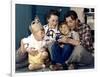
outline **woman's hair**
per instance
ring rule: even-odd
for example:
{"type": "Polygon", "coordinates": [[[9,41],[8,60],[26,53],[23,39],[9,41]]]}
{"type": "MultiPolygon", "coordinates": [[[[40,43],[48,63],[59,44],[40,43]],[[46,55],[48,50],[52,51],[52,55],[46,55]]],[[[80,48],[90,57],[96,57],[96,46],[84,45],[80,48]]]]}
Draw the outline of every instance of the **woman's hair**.
{"type": "Polygon", "coordinates": [[[59,17],[59,12],[56,10],[52,10],[54,9],[50,10],[48,14],[47,15],[47,19],[49,19],[51,15],[54,15],[59,17]]]}
{"type": "Polygon", "coordinates": [[[66,19],[67,17],[71,17],[73,19],[71,20],[76,20],[78,17],[76,12],[72,10],[71,10],[67,12],[66,13],[64,18],[66,19]]]}

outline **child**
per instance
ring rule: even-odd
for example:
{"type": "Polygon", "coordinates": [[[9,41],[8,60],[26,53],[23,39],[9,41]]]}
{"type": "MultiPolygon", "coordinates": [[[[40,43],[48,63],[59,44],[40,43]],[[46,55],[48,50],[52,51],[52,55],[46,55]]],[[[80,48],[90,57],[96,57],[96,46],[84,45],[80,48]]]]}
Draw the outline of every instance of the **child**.
{"type": "MultiPolygon", "coordinates": [[[[56,39],[57,41],[53,44],[52,49],[52,60],[51,58],[53,66],[51,67],[55,68],[56,66],[58,67],[58,63],[60,66],[62,65],[66,63],[66,62],[69,58],[73,50],[74,46],[68,43],[68,39],[70,38],[79,40],[79,38],[77,32],[73,31],[70,31],[68,27],[66,22],[62,23],[59,25],[60,34],[56,37],[56,39]],[[65,40],[66,40],[66,42],[62,42],[65,40]]],[[[56,68],[57,70],[58,68],[56,68]]]]}
{"type": "Polygon", "coordinates": [[[66,22],[62,22],[64,23],[61,23],[59,27],[60,33],[56,38],[56,40],[60,41],[60,38],[64,37],[62,38],[66,37],[64,38],[69,38],[77,40],[79,40],[79,35],[76,31],[72,30],[70,30],[66,22]]]}
{"type": "Polygon", "coordinates": [[[46,43],[44,39],[45,33],[44,29],[40,23],[39,23],[36,19],[34,23],[33,21],[30,27],[32,34],[26,38],[23,38],[21,42],[22,42],[21,47],[21,48],[23,51],[27,51],[28,53],[28,57],[29,67],[28,65],[29,70],[34,70],[38,69],[45,68],[44,60],[45,62],[46,58],[47,60],[48,54],[46,50],[46,43]]]}

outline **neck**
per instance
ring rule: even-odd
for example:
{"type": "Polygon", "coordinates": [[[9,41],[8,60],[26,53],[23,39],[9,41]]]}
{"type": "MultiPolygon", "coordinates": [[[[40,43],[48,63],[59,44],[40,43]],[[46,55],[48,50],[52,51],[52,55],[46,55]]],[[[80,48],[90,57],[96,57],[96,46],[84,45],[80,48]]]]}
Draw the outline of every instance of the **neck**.
{"type": "Polygon", "coordinates": [[[36,41],[40,41],[37,36],[33,35],[33,36],[36,41]]]}

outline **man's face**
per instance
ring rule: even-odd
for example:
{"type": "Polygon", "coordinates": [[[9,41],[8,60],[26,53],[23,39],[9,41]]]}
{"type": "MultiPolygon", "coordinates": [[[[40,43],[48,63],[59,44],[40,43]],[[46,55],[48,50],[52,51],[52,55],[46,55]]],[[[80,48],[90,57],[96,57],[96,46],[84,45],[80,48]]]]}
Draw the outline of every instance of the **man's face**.
{"type": "Polygon", "coordinates": [[[69,28],[74,29],[76,25],[76,20],[74,20],[69,16],[70,17],[66,17],[66,21],[69,27],[69,28]]]}
{"type": "Polygon", "coordinates": [[[58,23],[58,16],[54,15],[53,16],[52,14],[48,20],[48,24],[52,26],[56,26],[58,23]]]}

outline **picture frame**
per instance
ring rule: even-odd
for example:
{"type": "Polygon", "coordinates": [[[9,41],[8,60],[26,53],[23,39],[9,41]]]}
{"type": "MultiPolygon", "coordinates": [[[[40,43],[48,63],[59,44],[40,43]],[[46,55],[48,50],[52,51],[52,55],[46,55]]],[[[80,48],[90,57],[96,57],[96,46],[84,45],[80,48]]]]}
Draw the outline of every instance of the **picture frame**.
{"type": "MultiPolygon", "coordinates": [[[[29,77],[33,76],[33,75],[38,77],[39,76],[48,76],[48,74],[50,75],[52,74],[53,76],[59,74],[59,77],[64,74],[64,77],[66,73],[70,76],[71,73],[75,74],[75,72],[77,76],[78,73],[82,73],[85,74],[82,72],[94,72],[95,70],[95,68],[91,69],[81,70],[66,70],[54,71],[50,71],[40,72],[42,71],[38,72],[26,72],[28,71],[24,72],[16,72],[16,65],[15,61],[16,63],[15,58],[16,58],[15,55],[16,49],[20,48],[19,47],[19,44],[21,44],[16,42],[20,42],[21,37],[25,36],[25,35],[22,31],[23,36],[18,37],[20,38],[15,38],[22,33],[20,33],[21,30],[18,30],[20,28],[16,27],[16,23],[17,25],[21,25],[21,24],[17,24],[17,20],[21,19],[20,17],[18,18],[17,15],[19,14],[19,17],[20,15],[21,11],[21,9],[22,11],[23,14],[21,14],[22,15],[24,14],[24,13],[22,9],[26,6],[26,7],[25,9],[28,9],[25,11],[30,11],[31,10],[29,10],[31,6],[34,10],[34,6],[36,6],[40,7],[38,6],[42,7],[40,6],[45,7],[53,7],[51,8],[57,7],[55,8],[59,10],[57,11],[62,11],[64,7],[65,9],[64,8],[65,11],[67,7],[68,10],[69,8],[73,10],[74,8],[76,11],[76,8],[94,8],[95,10],[95,7],[91,5],[89,6],[82,5],[72,4],[74,3],[70,4],[70,2],[66,4],[58,3],[58,5],[55,1],[54,3],[52,2],[48,2],[48,3],[44,1],[45,2],[40,2],[39,0],[35,1],[36,0],[28,0],[30,1],[26,0],[25,1],[15,0],[14,2],[13,0],[11,5],[12,9],[12,35],[11,33],[12,37],[12,55],[11,59],[12,61],[11,66],[12,64],[11,70],[12,76],[18,77],[27,76],[31,76],[29,77]],[[17,32],[19,31],[19,33],[20,34],[15,33],[17,32]],[[18,9],[20,12],[18,13],[18,9]],[[29,6],[28,8],[27,6],[29,6]],[[41,3],[38,3],[39,2],[41,3]],[[70,8],[71,7],[73,8],[70,8]],[[17,40],[19,41],[16,41],[17,40]]],[[[34,18],[30,18],[31,16],[30,14],[29,18],[30,20],[28,22],[22,24],[28,24],[27,25],[26,29],[28,32],[28,29],[27,29],[30,24],[33,19],[34,21],[35,16],[32,17],[34,18]]],[[[45,18],[44,20],[41,20],[42,18],[41,16],[40,20],[41,21],[42,21],[44,25],[46,22],[45,18]]],[[[84,21],[85,20],[80,18],[83,23],[84,21]]],[[[25,34],[27,35],[26,36],[30,34],[29,32],[25,34]]],[[[29,13],[27,12],[27,16],[29,13]]],[[[65,17],[60,17],[63,18],[65,17]]],[[[27,19],[25,20],[27,21],[27,19]]],[[[63,12],[62,13],[63,15],[63,12]]]]}

